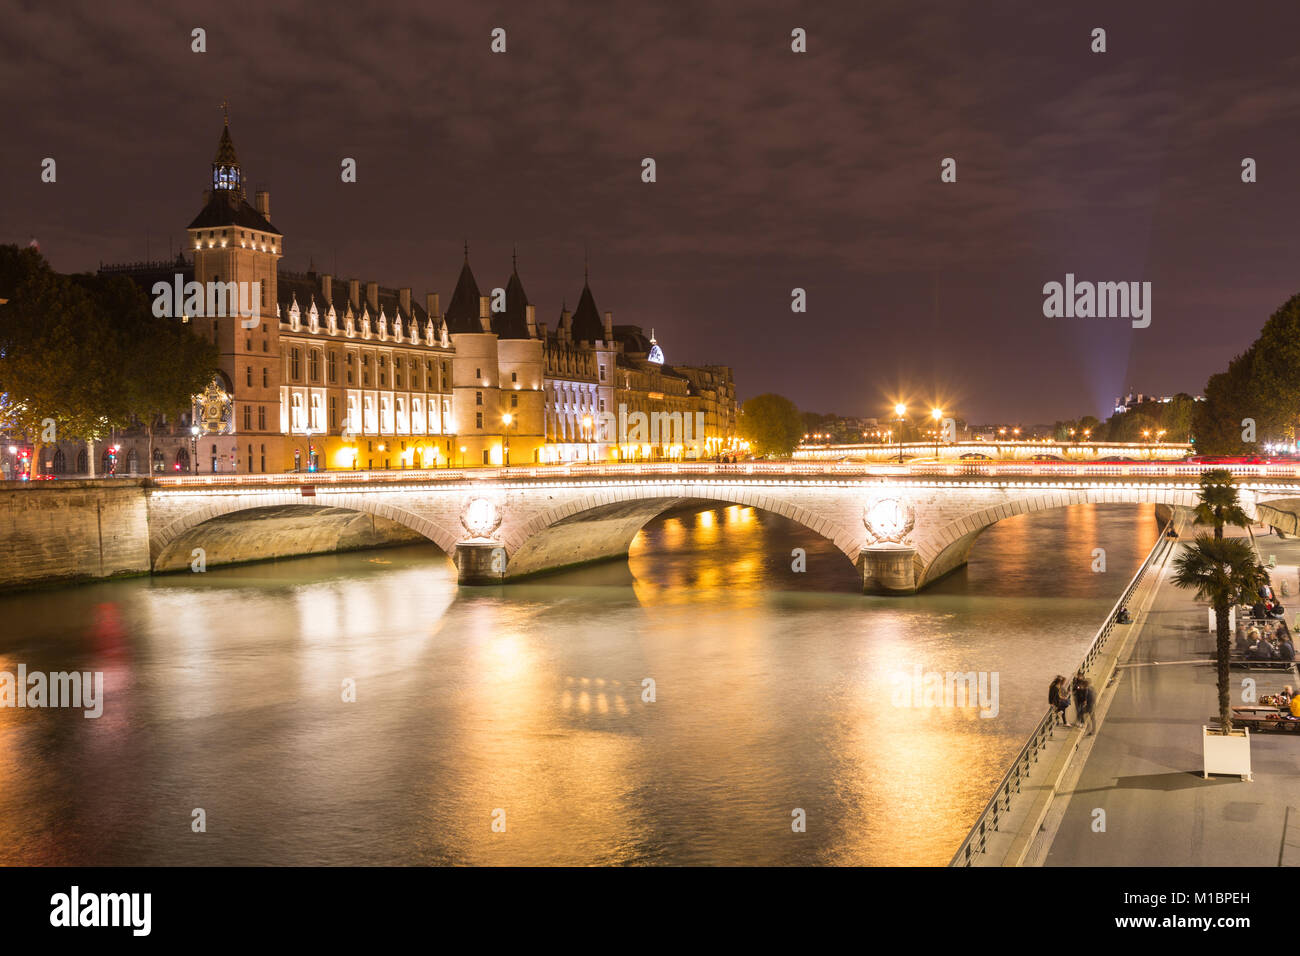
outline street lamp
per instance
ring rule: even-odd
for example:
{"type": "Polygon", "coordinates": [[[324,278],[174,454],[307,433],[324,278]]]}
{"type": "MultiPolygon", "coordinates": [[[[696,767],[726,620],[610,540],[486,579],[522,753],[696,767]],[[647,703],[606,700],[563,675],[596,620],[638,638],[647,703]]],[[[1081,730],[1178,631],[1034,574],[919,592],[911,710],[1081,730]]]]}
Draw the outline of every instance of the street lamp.
{"type": "Polygon", "coordinates": [[[200,428],[196,425],[192,425],[190,430],[191,432],[191,455],[190,468],[191,474],[197,474],[197,438],[200,428]]]}
{"type": "Polygon", "coordinates": [[[905,415],[907,410],[906,405],[900,402],[895,405],[894,409],[899,425],[899,460],[900,466],[903,462],[903,424],[905,420],[905,415]]]}
{"type": "Polygon", "coordinates": [[[513,415],[506,412],[503,416],[503,422],[506,427],[504,439],[504,463],[505,467],[509,467],[509,454],[510,450],[509,441],[509,429],[513,421],[513,415]]]}
{"type": "Polygon", "coordinates": [[[586,459],[590,464],[591,458],[592,425],[593,421],[591,415],[584,415],[583,422],[587,447],[586,459]]]}
{"type": "Polygon", "coordinates": [[[465,465],[465,455],[468,447],[461,445],[463,446],[459,446],[459,450],[462,460],[461,465],[462,469],[465,465]]]}
{"type": "Polygon", "coordinates": [[[943,414],[941,409],[937,407],[932,409],[931,415],[935,423],[935,446],[936,458],[939,458],[939,446],[940,436],[939,427],[943,414]]]}

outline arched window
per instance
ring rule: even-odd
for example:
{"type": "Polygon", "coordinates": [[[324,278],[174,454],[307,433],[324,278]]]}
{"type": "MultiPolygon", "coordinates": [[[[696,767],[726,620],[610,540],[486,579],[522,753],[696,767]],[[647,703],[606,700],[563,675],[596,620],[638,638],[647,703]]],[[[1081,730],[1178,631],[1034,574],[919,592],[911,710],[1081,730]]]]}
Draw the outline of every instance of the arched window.
{"type": "Polygon", "coordinates": [[[52,467],[55,474],[66,474],[66,459],[62,448],[57,448],[54,454],[52,467]]]}
{"type": "Polygon", "coordinates": [[[154,448],[152,456],[153,470],[156,473],[162,473],[165,468],[165,461],[163,451],[159,448],[154,448]]]}
{"type": "Polygon", "coordinates": [[[188,449],[182,447],[178,449],[175,459],[176,470],[182,472],[188,472],[189,468],[189,454],[188,449]]]}
{"type": "Polygon", "coordinates": [[[78,474],[86,474],[88,471],[88,458],[86,450],[83,448],[78,451],[76,467],[78,474]]]}

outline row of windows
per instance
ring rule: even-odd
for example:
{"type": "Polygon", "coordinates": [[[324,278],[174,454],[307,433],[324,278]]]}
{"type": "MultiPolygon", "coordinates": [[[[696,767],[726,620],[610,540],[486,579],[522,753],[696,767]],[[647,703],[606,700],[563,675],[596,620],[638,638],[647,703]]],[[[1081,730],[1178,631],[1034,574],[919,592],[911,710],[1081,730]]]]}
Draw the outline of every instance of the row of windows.
{"type": "MultiPolygon", "coordinates": [[[[374,369],[378,387],[387,388],[391,379],[393,388],[403,388],[406,381],[412,390],[445,391],[445,386],[450,380],[450,368],[447,362],[436,363],[431,359],[424,360],[423,365],[414,357],[405,361],[400,357],[393,357],[391,363],[385,353],[377,357],[374,369]],[[422,369],[424,373],[424,384],[419,380],[422,369]]],[[[325,383],[339,384],[338,351],[325,350],[323,364],[321,349],[308,349],[306,357],[306,381],[319,384],[322,380],[322,363],[325,383]]],[[[288,378],[290,382],[303,382],[303,350],[297,347],[288,350],[288,378]]],[[[360,384],[368,388],[372,383],[371,354],[362,353],[360,367],[360,384]]],[[[346,385],[355,385],[357,375],[355,353],[346,352],[344,376],[346,385]]]]}

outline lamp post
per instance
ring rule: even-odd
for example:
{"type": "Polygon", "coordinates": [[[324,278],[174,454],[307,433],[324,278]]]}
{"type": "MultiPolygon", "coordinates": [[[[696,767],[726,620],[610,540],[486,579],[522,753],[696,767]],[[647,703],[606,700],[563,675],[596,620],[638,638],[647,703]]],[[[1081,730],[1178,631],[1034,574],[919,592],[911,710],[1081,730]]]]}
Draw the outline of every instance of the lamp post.
{"type": "Polygon", "coordinates": [[[461,457],[461,467],[463,468],[465,465],[465,455],[468,447],[461,445],[463,446],[459,446],[459,450],[461,457]]]}
{"type": "Polygon", "coordinates": [[[943,413],[940,408],[936,407],[932,409],[931,415],[935,423],[935,448],[936,458],[939,458],[939,451],[940,435],[939,428],[943,413]]]}
{"type": "Polygon", "coordinates": [[[199,433],[199,427],[193,424],[190,429],[191,433],[191,453],[190,470],[192,475],[197,473],[197,437],[199,433]]]}
{"type": "Polygon", "coordinates": [[[503,415],[503,422],[506,428],[504,439],[503,453],[505,467],[509,467],[510,463],[509,458],[510,449],[509,442],[509,429],[513,422],[513,416],[510,412],[503,415]]]}
{"type": "Polygon", "coordinates": [[[593,422],[591,415],[585,415],[583,419],[584,430],[587,447],[586,459],[590,464],[591,458],[592,426],[593,422]]]}
{"type": "Polygon", "coordinates": [[[894,409],[899,425],[899,460],[900,466],[903,462],[903,425],[905,421],[906,405],[900,402],[895,405],[894,409]]]}

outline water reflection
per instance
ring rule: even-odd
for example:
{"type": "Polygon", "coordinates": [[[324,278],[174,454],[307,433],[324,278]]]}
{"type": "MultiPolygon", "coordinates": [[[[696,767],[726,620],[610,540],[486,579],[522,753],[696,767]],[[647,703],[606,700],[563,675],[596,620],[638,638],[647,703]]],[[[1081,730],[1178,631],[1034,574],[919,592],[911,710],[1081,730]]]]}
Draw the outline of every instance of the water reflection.
{"type": "Polygon", "coordinates": [[[0,598],[9,628],[0,640],[0,670],[102,670],[107,684],[104,717],[86,721],[80,712],[0,708],[0,863],[813,863],[944,863],[1042,708],[1049,678],[1071,667],[1156,533],[1151,507],[1089,506],[1005,520],[978,541],[969,567],[911,600],[863,597],[855,568],[833,546],[781,517],[739,506],[685,509],[660,518],[637,538],[628,559],[500,589],[459,590],[446,557],[422,547],[303,559],[189,575],[108,583],[0,598]],[[925,670],[1000,672],[1000,713],[983,720],[974,708],[900,709],[891,700],[891,675],[920,663],[925,670]],[[1091,572],[1094,547],[1107,548],[1108,573],[1091,572]],[[207,811],[208,833],[190,831],[195,807],[207,811]],[[793,809],[806,810],[808,832],[791,832],[793,809]],[[791,569],[795,547],[807,549],[807,573],[791,569]],[[342,700],[345,681],[355,682],[355,703],[342,700]],[[505,833],[492,831],[493,815],[504,812],[505,833]]]}

